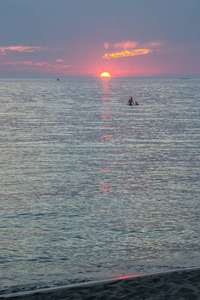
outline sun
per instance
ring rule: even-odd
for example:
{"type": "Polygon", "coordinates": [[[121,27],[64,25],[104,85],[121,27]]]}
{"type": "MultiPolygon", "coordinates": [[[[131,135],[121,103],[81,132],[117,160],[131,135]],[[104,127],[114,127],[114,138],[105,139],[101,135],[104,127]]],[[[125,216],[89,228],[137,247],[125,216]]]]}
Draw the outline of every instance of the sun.
{"type": "Polygon", "coordinates": [[[111,77],[111,74],[108,72],[103,72],[99,75],[102,77],[111,77]]]}

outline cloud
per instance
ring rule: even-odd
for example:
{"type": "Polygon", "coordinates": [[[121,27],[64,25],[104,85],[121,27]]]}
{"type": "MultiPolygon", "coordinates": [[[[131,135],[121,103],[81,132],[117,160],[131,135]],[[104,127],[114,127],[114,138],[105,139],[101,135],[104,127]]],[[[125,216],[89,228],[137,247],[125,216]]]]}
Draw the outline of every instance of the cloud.
{"type": "Polygon", "coordinates": [[[110,43],[104,43],[104,48],[107,49],[108,49],[110,45],[108,44],[110,43]]]}
{"type": "Polygon", "coordinates": [[[157,47],[162,45],[162,42],[158,41],[154,42],[156,41],[152,42],[151,42],[144,44],[148,47],[157,47]]]}
{"type": "Polygon", "coordinates": [[[138,44],[138,42],[136,41],[127,41],[123,42],[115,43],[114,46],[116,48],[128,49],[129,48],[135,48],[138,44]]]}
{"type": "Polygon", "coordinates": [[[33,52],[41,50],[41,47],[35,46],[32,47],[28,46],[12,46],[8,47],[0,47],[0,54],[2,55],[6,55],[6,52],[10,51],[25,52],[33,52]]]}
{"type": "Polygon", "coordinates": [[[108,53],[104,54],[103,58],[108,59],[115,58],[126,57],[130,56],[143,55],[151,53],[154,50],[146,49],[137,49],[133,50],[127,50],[115,53],[108,53]]]}
{"type": "Polygon", "coordinates": [[[43,61],[42,62],[38,61],[17,61],[13,62],[1,62],[0,65],[1,66],[3,67],[12,66],[14,70],[20,70],[27,71],[25,70],[31,71],[35,71],[47,73],[46,72],[52,73],[56,72],[65,73],[68,68],[70,68],[70,65],[66,64],[61,64],[53,63],[53,64],[43,61]]]}
{"type": "Polygon", "coordinates": [[[162,43],[159,41],[153,41],[145,43],[137,41],[133,41],[130,40],[126,41],[118,42],[112,45],[108,44],[109,43],[103,45],[105,49],[111,48],[113,49],[113,53],[105,53],[103,57],[103,58],[108,59],[115,58],[119,58],[123,57],[141,55],[145,55],[150,53],[154,51],[160,51],[155,49],[153,50],[151,49],[160,46],[162,43]],[[115,52],[115,50],[117,47],[119,51],[117,52],[115,52]],[[138,47],[138,49],[135,48],[138,47]]]}
{"type": "Polygon", "coordinates": [[[16,62],[1,62],[0,65],[3,66],[16,66],[27,65],[31,65],[34,63],[31,61],[18,61],[16,62]]]}

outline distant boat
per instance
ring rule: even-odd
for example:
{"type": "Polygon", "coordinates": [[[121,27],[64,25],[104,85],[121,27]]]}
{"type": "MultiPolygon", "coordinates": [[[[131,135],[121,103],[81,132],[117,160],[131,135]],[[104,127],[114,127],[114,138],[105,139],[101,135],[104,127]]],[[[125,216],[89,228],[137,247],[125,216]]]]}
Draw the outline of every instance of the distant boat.
{"type": "Polygon", "coordinates": [[[184,78],[180,78],[183,79],[190,79],[187,77],[182,77],[184,78]]]}

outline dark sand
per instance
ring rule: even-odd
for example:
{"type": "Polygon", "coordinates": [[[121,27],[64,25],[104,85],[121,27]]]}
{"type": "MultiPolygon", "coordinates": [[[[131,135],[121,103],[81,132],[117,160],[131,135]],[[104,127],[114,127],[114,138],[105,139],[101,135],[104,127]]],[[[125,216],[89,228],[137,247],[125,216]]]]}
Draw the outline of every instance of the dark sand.
{"type": "Polygon", "coordinates": [[[0,295],[0,299],[11,299],[15,300],[19,299],[28,300],[65,300],[63,299],[77,300],[81,299],[88,300],[112,300],[124,299],[129,300],[135,299],[142,300],[148,299],[157,300],[179,300],[183,299],[192,300],[200,299],[200,269],[188,269],[176,271],[152,274],[140,276],[128,276],[124,278],[94,282],[90,282],[65,286],[62,287],[45,289],[28,292],[15,293],[4,295],[0,295]]]}

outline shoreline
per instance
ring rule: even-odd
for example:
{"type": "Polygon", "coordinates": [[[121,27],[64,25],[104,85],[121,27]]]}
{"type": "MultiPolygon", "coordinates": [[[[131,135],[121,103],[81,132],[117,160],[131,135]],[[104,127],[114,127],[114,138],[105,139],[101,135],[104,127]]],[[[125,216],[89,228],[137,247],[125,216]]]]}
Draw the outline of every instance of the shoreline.
{"type": "Polygon", "coordinates": [[[98,299],[122,299],[126,300],[139,299],[143,299],[162,300],[160,299],[172,300],[185,299],[190,300],[200,299],[200,267],[194,268],[181,269],[170,271],[166,271],[157,273],[139,274],[98,281],[92,281],[67,285],[63,286],[20,292],[9,294],[4,294],[0,295],[0,299],[39,300],[62,300],[66,299],[75,300],[81,299],[85,300],[98,299]]]}

